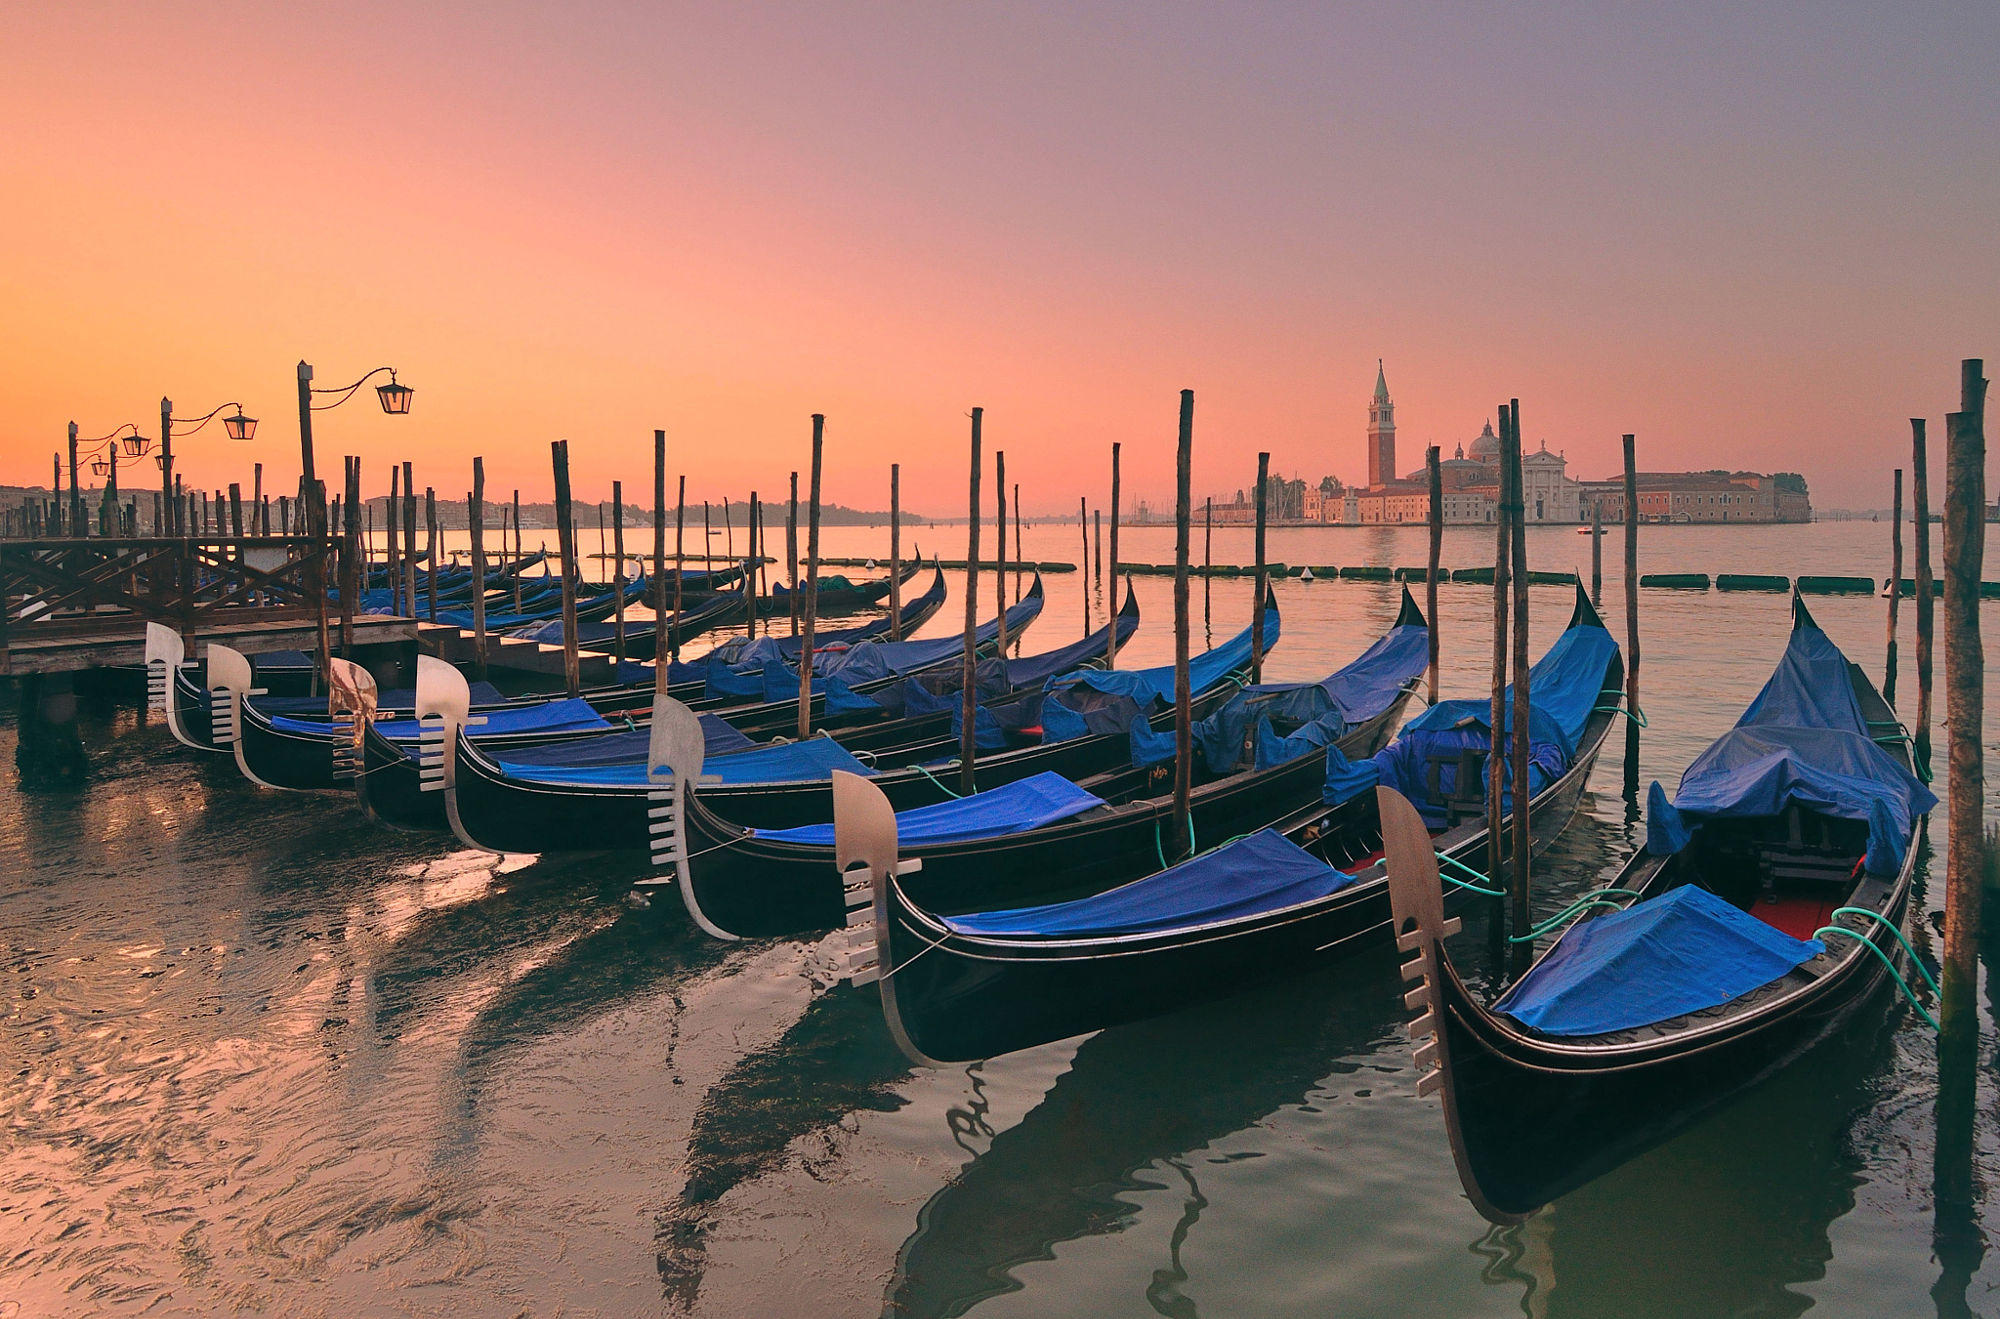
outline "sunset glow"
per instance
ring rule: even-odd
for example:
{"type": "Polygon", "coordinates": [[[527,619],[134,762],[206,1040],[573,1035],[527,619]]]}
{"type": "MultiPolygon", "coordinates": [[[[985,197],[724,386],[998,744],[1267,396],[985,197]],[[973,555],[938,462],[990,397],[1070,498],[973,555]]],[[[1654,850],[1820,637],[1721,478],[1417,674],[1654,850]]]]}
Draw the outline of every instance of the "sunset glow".
{"type": "Polygon", "coordinates": [[[389,362],[419,391],[409,419],[388,419],[364,399],[319,421],[321,472],[359,453],[370,493],[385,491],[390,460],[415,459],[420,482],[460,496],[481,453],[496,487],[547,497],[549,440],[569,438],[579,497],[650,488],[650,431],[662,426],[692,494],[765,492],[806,457],[811,412],[828,414],[827,500],[883,508],[890,461],[903,463],[905,506],[932,515],[962,511],[964,412],[977,403],[1031,510],[1057,512],[1105,496],[1109,442],[1124,440],[1131,498],[1168,497],[1177,389],[1197,391],[1197,490],[1245,486],[1264,447],[1282,473],[1362,479],[1365,406],[1379,356],[1396,388],[1406,468],[1429,442],[1469,442],[1504,397],[1522,399],[1525,441],[1567,451],[1575,475],[1609,476],[1621,431],[1638,433],[1643,466],[1803,471],[1820,506],[1881,506],[1912,417],[1953,407],[1956,383],[1938,364],[2000,351],[2000,115],[1989,87],[2000,17],[1990,5],[1912,14],[1818,7],[1756,17],[1683,5],[1640,12],[1318,11],[913,6],[849,12],[755,6],[189,7],[24,4],[0,13],[8,144],[1,154],[0,482],[45,483],[69,419],[96,435],[131,420],[153,434],[163,392],[188,416],[235,398],[263,422],[252,446],[231,446],[212,425],[176,455],[194,484],[244,479],[254,458],[278,490],[298,471],[292,365],[303,356],[331,386],[389,362]]]}

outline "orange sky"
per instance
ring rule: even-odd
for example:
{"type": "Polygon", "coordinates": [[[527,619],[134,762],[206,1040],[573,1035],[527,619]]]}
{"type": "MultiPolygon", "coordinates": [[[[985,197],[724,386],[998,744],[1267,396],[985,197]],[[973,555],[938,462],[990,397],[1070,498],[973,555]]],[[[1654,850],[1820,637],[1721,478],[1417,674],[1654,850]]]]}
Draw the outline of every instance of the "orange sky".
{"type": "Polygon", "coordinates": [[[1197,490],[1244,486],[1263,447],[1281,472],[1362,478],[1365,402],[1380,355],[1398,402],[1403,466],[1475,434],[1501,397],[1520,396],[1528,440],[1568,451],[1574,476],[1609,475],[1622,430],[1639,433],[1642,465],[1804,470],[1821,505],[1882,505],[1911,417],[1954,407],[1959,357],[2000,357],[2000,111],[1986,92],[2000,28],[1992,7],[1879,19],[1842,10],[1599,15],[1244,9],[916,6],[807,14],[745,6],[486,5],[468,8],[12,5],[0,9],[0,109],[11,128],[0,151],[0,481],[43,482],[71,417],[91,436],[130,420],[154,435],[162,392],[187,416],[237,397],[263,422],[254,446],[229,446],[214,426],[178,446],[182,471],[203,485],[244,478],[253,459],[282,490],[298,471],[292,363],[306,356],[329,386],[390,362],[418,392],[410,418],[386,419],[366,395],[316,422],[322,473],[359,452],[371,494],[385,489],[389,459],[415,459],[421,483],[459,494],[481,452],[493,489],[547,495],[549,439],[569,438],[579,496],[650,489],[650,429],[663,425],[693,498],[775,492],[807,455],[810,412],[828,414],[827,498],[884,507],[889,461],[903,462],[906,506],[938,515],[961,510],[966,409],[980,403],[1032,510],[1103,496],[1110,441],[1125,440],[1132,498],[1166,499],[1178,389],[1197,390],[1197,490]]]}

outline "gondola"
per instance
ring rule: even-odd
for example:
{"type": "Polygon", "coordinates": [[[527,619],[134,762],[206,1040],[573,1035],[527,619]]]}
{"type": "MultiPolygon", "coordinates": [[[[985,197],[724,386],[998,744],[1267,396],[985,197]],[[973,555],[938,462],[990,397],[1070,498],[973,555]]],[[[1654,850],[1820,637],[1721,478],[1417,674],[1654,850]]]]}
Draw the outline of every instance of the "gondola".
{"type": "MultiPolygon", "coordinates": [[[[309,686],[310,656],[303,680],[288,668],[278,682],[268,682],[262,657],[255,657],[236,729],[240,744],[216,742],[211,726],[212,691],[196,679],[177,634],[157,623],[148,628],[148,668],[166,674],[164,699],[155,691],[154,708],[166,714],[175,738],[193,749],[237,755],[247,777],[263,786],[293,790],[335,789],[325,744],[330,735],[326,698],[295,695],[302,681],[309,686]]],[[[629,659],[618,667],[619,682],[585,690],[580,699],[602,717],[594,722],[573,707],[539,716],[533,709],[567,698],[545,693],[508,697],[484,681],[472,685],[473,714],[503,713],[525,733],[540,724],[543,732],[574,736],[611,731],[615,720],[650,708],[656,682],[651,668],[629,659]]],[[[764,705],[751,712],[743,697],[712,696],[708,689],[716,671],[707,659],[672,665],[669,691],[678,698],[708,710],[740,705],[758,721],[769,722],[770,712],[764,705]]],[[[885,633],[886,620],[827,633],[815,652],[848,648],[885,633]]],[[[940,570],[931,588],[915,602],[921,612],[907,626],[916,627],[943,603],[944,579],[940,570]]],[[[381,716],[408,715],[415,703],[413,688],[382,693],[381,716]]],[[[768,637],[760,641],[773,655],[798,655],[797,641],[768,637]]],[[[1013,627],[1025,626],[1043,599],[1037,591],[1031,604],[1016,607],[1013,627]]],[[[741,593],[728,592],[715,598],[740,614],[741,593]]],[[[628,634],[628,643],[643,648],[652,638],[643,632],[628,634]]],[[[532,745],[537,739],[525,738],[516,745],[532,745]]]]}
{"type": "MultiPolygon", "coordinates": [[[[1171,750],[1141,736],[1142,756],[1076,783],[1050,770],[954,801],[910,810],[897,819],[904,857],[922,862],[905,886],[913,900],[932,910],[956,913],[1099,891],[1150,872],[1172,829],[1171,750]]],[[[1216,747],[1199,761],[1189,809],[1197,838],[1225,838],[1261,829],[1318,798],[1325,775],[1322,748],[1329,739],[1350,757],[1370,757],[1388,740],[1428,660],[1429,629],[1408,591],[1388,632],[1351,663],[1319,683],[1273,684],[1238,692],[1197,731],[1216,747]],[[1273,712],[1285,712],[1289,737],[1279,738],[1270,722],[1273,712]]],[[[832,929],[845,923],[845,899],[833,867],[834,843],[830,824],[775,831],[747,828],[718,817],[700,789],[680,796],[672,841],[678,860],[662,882],[675,882],[700,927],[732,937],[766,937],[832,929]]]]}
{"type": "MultiPolygon", "coordinates": [[[[906,884],[893,807],[865,777],[835,776],[836,852],[853,907],[842,972],[856,984],[877,983],[889,1029],[913,1059],[933,1065],[988,1057],[1163,1012],[1348,953],[1389,935],[1390,911],[1374,799],[1358,785],[1385,777],[1430,782],[1437,819],[1431,845],[1465,865],[1484,865],[1487,842],[1483,802],[1460,787],[1483,789],[1486,701],[1446,701],[1428,709],[1376,756],[1357,764],[1328,747],[1322,799],[1288,819],[1104,893],[1038,906],[944,916],[916,902],[906,884]]],[[[1545,847],[1569,822],[1616,708],[1623,669],[1617,646],[1580,589],[1570,625],[1531,671],[1531,723],[1541,775],[1531,775],[1530,828],[1535,847],[1545,847]]]]}
{"type": "MultiPolygon", "coordinates": [[[[546,704],[569,707],[579,722],[572,724],[563,709],[550,710],[565,726],[540,731],[519,729],[521,710],[487,711],[488,725],[455,728],[455,760],[515,786],[483,748],[488,744],[528,761],[561,763],[565,780],[579,778],[592,787],[630,775],[643,784],[647,733],[629,710],[621,733],[610,720],[591,727],[570,701],[546,704]]],[[[849,751],[825,735],[798,743],[749,746],[794,726],[797,714],[796,694],[783,698],[745,703],[717,696],[675,704],[724,718],[743,740],[731,750],[755,754],[736,763],[743,772],[794,780],[823,778],[833,764],[859,765],[849,751]]],[[[413,752],[418,730],[410,724],[395,739],[378,723],[364,731],[366,808],[381,821],[413,827],[451,824],[468,843],[478,837],[458,825],[456,788],[442,799],[425,796],[413,752]]],[[[906,680],[909,675],[948,666],[964,649],[959,637],[922,642],[873,642],[856,650],[892,653],[905,668],[845,690],[848,697],[878,715],[884,712],[866,693],[906,680]]],[[[583,846],[603,848],[627,845],[625,834],[595,834],[582,802],[565,798],[551,827],[547,813],[506,819],[497,830],[512,839],[533,828],[537,838],[584,837],[583,846]]],[[[812,697],[816,725],[840,728],[843,720],[869,721],[870,714],[827,712],[830,691],[816,681],[812,697]]],[[[1023,629],[1039,615],[1043,600],[1039,587],[1007,611],[1010,629],[1023,629]]],[[[533,789],[526,797],[495,803],[491,792],[480,799],[506,810],[553,803],[533,789]]],[[[990,647],[999,631],[997,619],[976,629],[975,646],[990,647]]],[[[632,835],[631,846],[644,846],[642,788],[639,826],[632,835]]],[[[784,687],[795,694],[797,678],[793,672],[784,687]]],[[[492,850],[543,850],[535,847],[488,848],[492,850]]],[[[654,705],[653,692],[642,693],[654,705]]]]}
{"type": "Polygon", "coordinates": [[[1464,1189],[1482,1215],[1510,1224],[1681,1130],[1701,1114],[1840,1034],[1880,995],[1910,950],[1902,935],[1922,819],[1936,800],[1916,778],[1894,715],[1864,673],[1845,658],[1796,598],[1785,657],[1736,725],[1690,765],[1671,804],[1658,782],[1649,790],[1647,845],[1492,1005],[1483,1005],[1462,979],[1447,946],[1435,862],[1406,801],[1382,793],[1397,925],[1419,1016],[1411,1029],[1426,1071],[1419,1092],[1443,1091],[1447,1126],[1464,1189]]]}
{"type": "MultiPolygon", "coordinates": [[[[469,738],[459,738],[451,817],[462,841],[488,850],[522,852],[617,848],[641,850],[653,845],[648,813],[654,786],[647,775],[652,733],[636,730],[562,748],[502,757],[469,738]]],[[[826,777],[834,768],[863,768],[862,756],[884,763],[905,756],[938,754],[940,744],[956,749],[949,710],[915,714],[797,743],[777,743],[712,761],[708,768],[726,781],[708,794],[778,822],[803,823],[827,801],[826,777]]],[[[980,661],[982,670],[1011,673],[1036,683],[1102,657],[1112,637],[1121,647],[1139,625],[1138,604],[1130,593],[1115,622],[1086,638],[1045,654],[1001,663],[996,657],[980,661]]],[[[933,794],[942,795],[934,772],[911,769],[885,775],[903,785],[914,779],[933,794]]],[[[942,668],[915,678],[935,677],[948,692],[956,688],[956,669],[942,668]]],[[[743,727],[739,714],[728,712],[731,726],[743,727]]]]}
{"type": "MultiPolygon", "coordinates": [[[[887,599],[890,589],[890,577],[856,582],[840,574],[818,578],[815,608],[824,615],[851,612],[877,605],[887,599]]],[[[793,592],[783,582],[774,585],[760,603],[761,612],[780,614],[789,612],[793,606],[793,592]]],[[[906,586],[915,578],[923,564],[919,553],[904,572],[899,585],[906,586]]]]}

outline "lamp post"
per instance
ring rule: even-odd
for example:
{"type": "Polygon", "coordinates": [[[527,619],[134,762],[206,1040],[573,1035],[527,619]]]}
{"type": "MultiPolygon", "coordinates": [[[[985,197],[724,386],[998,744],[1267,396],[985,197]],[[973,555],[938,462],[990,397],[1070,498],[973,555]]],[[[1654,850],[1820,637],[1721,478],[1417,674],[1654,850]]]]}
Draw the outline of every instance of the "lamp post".
{"type": "MultiPolygon", "coordinates": [[[[386,366],[373,369],[350,385],[336,389],[313,389],[313,367],[302,359],[297,364],[297,392],[299,408],[303,501],[307,535],[320,539],[327,535],[325,502],[317,482],[313,448],[312,413],[340,406],[373,377],[387,371],[391,381],[375,388],[384,413],[391,415],[407,415],[414,390],[397,382],[395,368],[386,366]],[[325,403],[314,403],[314,395],[333,396],[325,403]]],[[[316,603],[318,640],[317,676],[325,680],[329,648],[327,604],[322,561],[316,557],[307,565],[307,588],[316,603]]],[[[351,645],[352,637],[343,637],[344,642],[351,645]]]]}
{"type": "MultiPolygon", "coordinates": [[[[121,457],[138,458],[151,451],[152,441],[140,433],[136,423],[127,423],[107,436],[80,442],[83,447],[90,448],[102,444],[105,448],[90,459],[92,474],[108,478],[100,506],[100,519],[106,529],[103,534],[112,535],[112,514],[117,504],[117,470],[121,457]]],[[[76,478],[72,475],[73,492],[76,478]]]]}
{"type": "Polygon", "coordinates": [[[168,525],[160,529],[166,535],[182,520],[173,495],[173,468],[172,437],[174,425],[192,426],[183,434],[192,436],[225,408],[235,408],[234,415],[224,419],[225,432],[232,441],[248,441],[253,438],[257,424],[256,419],[244,416],[240,402],[224,403],[198,418],[177,418],[172,416],[172,401],[163,396],[160,407],[161,429],[160,452],[157,459],[161,470],[163,509],[167,514],[168,525]]]}

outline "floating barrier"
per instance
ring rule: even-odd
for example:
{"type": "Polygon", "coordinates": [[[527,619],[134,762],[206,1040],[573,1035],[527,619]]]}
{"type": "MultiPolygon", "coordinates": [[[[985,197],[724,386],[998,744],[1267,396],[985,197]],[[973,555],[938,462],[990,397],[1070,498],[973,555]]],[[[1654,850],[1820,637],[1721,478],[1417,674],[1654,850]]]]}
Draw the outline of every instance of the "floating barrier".
{"type": "Polygon", "coordinates": [[[1643,588],[1654,588],[1708,590],[1711,585],[1711,577],[1705,573],[1642,574],[1638,584],[1643,588]]]}
{"type": "Polygon", "coordinates": [[[1719,574],[1716,578],[1716,589],[1724,591],[1766,591],[1785,592],[1790,590],[1791,584],[1789,577],[1774,575],[1740,574],[1719,574]]]}
{"type": "MultiPolygon", "coordinates": [[[[1429,571],[1427,567],[1401,567],[1394,570],[1394,580],[1406,582],[1423,582],[1428,579],[1429,571]]],[[[1442,582],[1450,579],[1450,571],[1440,567],[1438,580],[1442,582]]]]}
{"type": "MultiPolygon", "coordinates": [[[[1902,578],[1899,583],[1899,593],[1904,598],[1914,598],[1916,594],[1916,584],[1913,578],[1902,578]]],[[[1932,590],[1934,597],[1942,597],[1944,593],[1942,576],[1933,579],[1932,590]]],[[[2000,584],[1992,583],[1982,583],[1982,595],[1990,595],[2000,588],[2000,584]]],[[[1887,585],[1886,579],[1883,589],[1886,595],[1887,585]]]]}
{"type": "Polygon", "coordinates": [[[1869,577],[1829,576],[1802,576],[1797,579],[1797,588],[1803,594],[1872,594],[1876,589],[1875,580],[1869,577]]]}
{"type": "MultiPolygon", "coordinates": [[[[1490,567],[1450,570],[1447,579],[1455,583],[1464,583],[1492,585],[1494,578],[1494,569],[1490,567]]],[[[1440,580],[1447,580],[1446,576],[1441,576],[1440,580]]]]}
{"type": "Polygon", "coordinates": [[[1344,579],[1374,581],[1392,581],[1393,570],[1386,566],[1350,566],[1340,569],[1339,576],[1344,579]]]}
{"type": "Polygon", "coordinates": [[[1578,575],[1572,571],[1549,571],[1531,570],[1526,574],[1530,585],[1577,585],[1578,575]]]}

